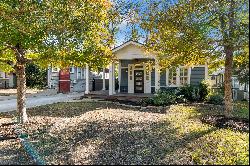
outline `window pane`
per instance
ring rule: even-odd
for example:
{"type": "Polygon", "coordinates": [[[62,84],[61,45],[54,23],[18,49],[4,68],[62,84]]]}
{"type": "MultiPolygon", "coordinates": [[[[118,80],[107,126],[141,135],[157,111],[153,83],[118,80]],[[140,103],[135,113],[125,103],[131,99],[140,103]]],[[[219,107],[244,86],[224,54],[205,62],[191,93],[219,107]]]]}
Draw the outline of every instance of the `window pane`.
{"type": "Polygon", "coordinates": [[[187,76],[188,74],[188,69],[185,69],[184,72],[184,76],[187,76]]]}

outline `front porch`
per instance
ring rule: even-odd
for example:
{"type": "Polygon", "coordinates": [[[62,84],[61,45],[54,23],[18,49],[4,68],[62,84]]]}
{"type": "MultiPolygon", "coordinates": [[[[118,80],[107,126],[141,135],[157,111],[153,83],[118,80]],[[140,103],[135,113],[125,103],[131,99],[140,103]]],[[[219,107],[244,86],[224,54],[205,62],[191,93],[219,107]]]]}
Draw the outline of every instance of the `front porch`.
{"type": "MultiPolygon", "coordinates": [[[[130,41],[112,50],[115,56],[115,57],[109,66],[108,80],[105,81],[105,77],[104,76],[101,84],[99,79],[99,90],[101,89],[100,86],[102,84],[102,90],[108,90],[106,95],[112,96],[116,95],[133,94],[128,96],[148,96],[146,95],[140,95],[143,94],[147,94],[151,95],[161,89],[175,88],[183,86],[187,84],[195,85],[199,85],[201,81],[208,78],[208,68],[207,64],[203,65],[189,66],[180,66],[167,69],[161,69],[159,62],[155,55],[151,54],[146,54],[144,49],[142,45],[138,43],[130,41]]],[[[88,66],[86,66],[86,81],[89,82],[88,70],[88,66]]],[[[89,88],[87,83],[85,95],[89,93],[89,88]]],[[[105,73],[106,69],[104,66],[103,73],[105,73]]]]}
{"type": "Polygon", "coordinates": [[[105,100],[116,101],[127,101],[136,102],[141,100],[142,99],[148,98],[153,96],[153,94],[147,94],[143,93],[137,94],[119,93],[120,92],[116,91],[116,94],[110,95],[108,90],[104,90],[100,91],[92,91],[88,94],[85,94],[84,98],[97,99],[105,100]]]}

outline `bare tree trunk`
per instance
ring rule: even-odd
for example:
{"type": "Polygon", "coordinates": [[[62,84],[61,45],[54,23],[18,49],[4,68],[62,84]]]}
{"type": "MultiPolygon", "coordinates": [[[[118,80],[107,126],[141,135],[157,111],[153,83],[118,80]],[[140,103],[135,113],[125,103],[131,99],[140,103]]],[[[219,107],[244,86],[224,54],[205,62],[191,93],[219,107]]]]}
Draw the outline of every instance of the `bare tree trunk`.
{"type": "Polygon", "coordinates": [[[26,111],[26,80],[25,69],[25,65],[21,63],[22,64],[18,64],[18,62],[16,67],[17,81],[17,111],[19,116],[18,116],[20,124],[21,123],[25,123],[29,120],[28,119],[26,111]]]}
{"type": "Polygon", "coordinates": [[[225,102],[225,113],[224,113],[226,117],[230,117],[233,109],[232,100],[232,86],[231,81],[232,73],[233,57],[233,50],[230,48],[226,48],[225,52],[226,54],[225,67],[224,82],[225,94],[224,98],[225,102]]]}

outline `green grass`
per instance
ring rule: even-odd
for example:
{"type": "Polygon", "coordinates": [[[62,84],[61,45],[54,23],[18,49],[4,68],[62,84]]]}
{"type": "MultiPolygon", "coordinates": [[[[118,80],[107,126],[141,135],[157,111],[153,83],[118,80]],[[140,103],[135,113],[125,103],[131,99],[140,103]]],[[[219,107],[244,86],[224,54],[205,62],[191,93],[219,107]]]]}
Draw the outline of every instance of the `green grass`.
{"type": "Polygon", "coordinates": [[[233,116],[243,118],[249,119],[249,102],[247,101],[236,101],[238,102],[234,102],[234,107],[233,116]]]}
{"type": "MultiPolygon", "coordinates": [[[[29,138],[44,158],[48,164],[121,164],[125,165],[130,164],[202,164],[227,164],[231,165],[240,164],[246,165],[249,164],[249,133],[235,131],[228,129],[220,129],[210,125],[202,123],[200,119],[202,116],[223,114],[223,110],[216,106],[195,106],[173,105],[165,114],[155,113],[146,113],[138,110],[125,107],[121,107],[111,103],[99,102],[78,102],[74,103],[60,103],[43,106],[27,110],[30,117],[30,123],[25,127],[29,134],[29,138]]],[[[249,118],[249,108],[247,102],[238,102],[234,104],[234,117],[249,118]]],[[[0,114],[0,117],[12,118],[11,113],[7,114],[0,114]]]]}

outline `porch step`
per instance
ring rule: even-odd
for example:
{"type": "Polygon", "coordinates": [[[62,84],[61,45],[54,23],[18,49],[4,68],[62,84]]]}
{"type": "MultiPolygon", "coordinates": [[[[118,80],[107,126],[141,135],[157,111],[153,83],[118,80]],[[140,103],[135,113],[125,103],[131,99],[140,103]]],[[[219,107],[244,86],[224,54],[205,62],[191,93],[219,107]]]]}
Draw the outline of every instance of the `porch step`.
{"type": "Polygon", "coordinates": [[[142,99],[148,98],[149,96],[132,95],[124,94],[119,94],[108,96],[110,95],[102,94],[85,94],[83,98],[96,99],[101,99],[109,101],[128,101],[137,102],[141,100],[142,99]]]}

